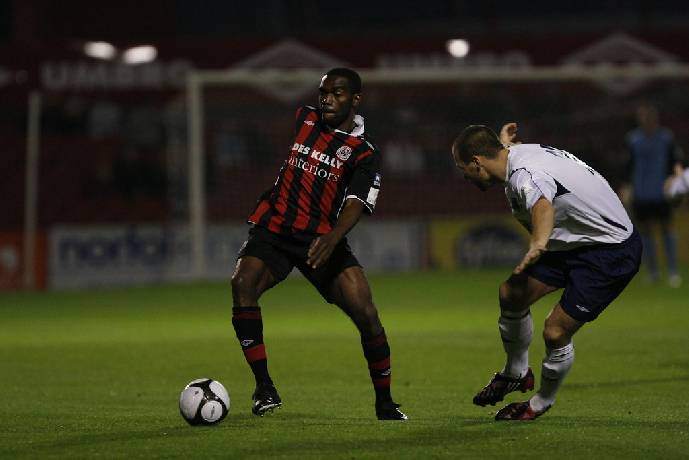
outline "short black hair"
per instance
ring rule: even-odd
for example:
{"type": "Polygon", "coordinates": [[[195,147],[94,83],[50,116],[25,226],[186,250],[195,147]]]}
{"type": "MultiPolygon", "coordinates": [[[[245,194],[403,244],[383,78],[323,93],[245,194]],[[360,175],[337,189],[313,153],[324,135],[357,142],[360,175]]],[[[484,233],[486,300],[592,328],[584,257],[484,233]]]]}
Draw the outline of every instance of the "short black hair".
{"type": "Polygon", "coordinates": [[[352,69],[346,68],[334,68],[330,70],[324,75],[331,76],[338,76],[343,77],[347,79],[349,83],[349,87],[350,91],[354,94],[360,94],[362,90],[362,82],[360,77],[358,73],[352,69]]]}
{"type": "Polygon", "coordinates": [[[500,150],[504,148],[497,134],[491,129],[484,125],[472,125],[463,129],[453,143],[452,152],[456,162],[459,158],[464,163],[470,163],[472,156],[481,155],[490,158],[494,158],[500,150]]]}

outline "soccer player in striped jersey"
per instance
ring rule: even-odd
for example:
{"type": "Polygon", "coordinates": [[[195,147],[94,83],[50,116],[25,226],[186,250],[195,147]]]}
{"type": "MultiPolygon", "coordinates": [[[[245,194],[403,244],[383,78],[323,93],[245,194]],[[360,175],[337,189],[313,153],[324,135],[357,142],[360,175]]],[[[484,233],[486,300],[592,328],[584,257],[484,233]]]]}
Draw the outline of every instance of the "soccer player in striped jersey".
{"type": "Polygon", "coordinates": [[[534,376],[528,364],[528,350],[534,332],[530,306],[548,293],[564,288],[561,298],[549,314],[544,325],[543,335],[546,347],[546,355],[542,362],[540,388],[528,401],[511,403],[496,413],[495,420],[532,420],[546,412],[555,402],[556,394],[574,361],[573,335],[584,325],[594,320],[623,290],[638,271],[641,259],[641,240],[616,194],[600,174],[570,153],[553,147],[536,144],[506,145],[516,136],[516,124],[504,126],[500,139],[489,127],[476,125],[465,128],[453,143],[452,152],[456,164],[467,179],[483,190],[494,185],[503,185],[514,216],[531,234],[529,249],[509,278],[499,288],[500,317],[498,322],[500,334],[506,354],[506,364],[473,399],[474,404],[482,406],[502,401],[506,394],[518,390],[525,392],[534,388],[534,376]]]}
{"type": "Polygon", "coordinates": [[[322,77],[319,88],[318,108],[306,106],[296,111],[295,137],[275,184],[261,196],[248,221],[252,224],[247,241],[241,249],[232,279],[233,307],[233,325],[246,359],[256,379],[256,389],[253,395],[253,413],[260,416],[282,404],[268,371],[259,298],[266,291],[285,279],[295,266],[312,283],[327,302],[335,304],[351,318],[358,330],[376,397],[375,408],[377,417],[382,420],[406,420],[406,416],[392,399],[390,391],[390,349],[363,270],[347,243],[345,236],[355,225],[363,213],[370,214],[374,211],[380,186],[380,152],[370,140],[365,130],[363,117],[356,114],[362,98],[361,79],[354,70],[336,67],[322,77]]]}

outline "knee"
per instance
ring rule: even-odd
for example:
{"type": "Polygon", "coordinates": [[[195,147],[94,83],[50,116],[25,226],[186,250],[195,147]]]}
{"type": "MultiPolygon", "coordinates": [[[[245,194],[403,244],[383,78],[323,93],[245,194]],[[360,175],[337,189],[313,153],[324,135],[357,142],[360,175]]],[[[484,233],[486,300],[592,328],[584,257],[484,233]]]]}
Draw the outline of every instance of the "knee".
{"type": "Polygon", "coordinates": [[[370,336],[374,336],[380,333],[382,329],[382,327],[377,310],[374,304],[371,302],[361,306],[359,316],[359,321],[355,321],[360,332],[363,334],[370,336]]]}
{"type": "Polygon", "coordinates": [[[245,279],[240,273],[236,272],[232,275],[231,280],[231,285],[233,293],[239,292],[243,287],[245,284],[245,279]]]}
{"type": "Polygon", "coordinates": [[[370,299],[361,298],[354,300],[350,299],[345,305],[341,305],[341,309],[347,313],[355,323],[360,330],[365,331],[369,331],[376,329],[380,323],[379,317],[376,307],[370,299]]]}
{"type": "Polygon", "coordinates": [[[241,271],[236,271],[232,276],[231,280],[232,292],[235,297],[242,296],[240,297],[249,296],[255,296],[257,289],[257,284],[255,278],[250,276],[241,271]]]}
{"type": "Polygon", "coordinates": [[[509,296],[510,292],[508,283],[507,282],[503,282],[499,287],[499,303],[501,308],[505,308],[508,305],[509,301],[509,296]]]}
{"type": "Polygon", "coordinates": [[[556,348],[560,348],[566,345],[571,341],[571,337],[566,330],[558,326],[550,325],[546,323],[546,324],[543,330],[543,337],[546,347],[551,349],[556,348]]]}
{"type": "Polygon", "coordinates": [[[359,316],[363,317],[370,321],[373,320],[377,320],[378,316],[377,310],[375,306],[371,300],[361,299],[356,302],[353,302],[350,306],[351,310],[355,312],[359,316]]]}
{"type": "Polygon", "coordinates": [[[516,289],[507,281],[505,281],[500,285],[499,290],[499,304],[501,309],[506,310],[520,310],[525,308],[523,300],[516,289]]]}

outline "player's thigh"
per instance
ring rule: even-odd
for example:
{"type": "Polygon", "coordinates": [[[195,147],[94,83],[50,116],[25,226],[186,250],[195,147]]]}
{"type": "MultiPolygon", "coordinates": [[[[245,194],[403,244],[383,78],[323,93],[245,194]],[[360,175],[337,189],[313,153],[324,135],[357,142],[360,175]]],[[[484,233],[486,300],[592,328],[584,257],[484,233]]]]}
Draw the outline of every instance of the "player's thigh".
{"type": "Polygon", "coordinates": [[[563,292],[560,302],[562,309],[570,316],[578,321],[587,322],[595,320],[624,290],[639,270],[642,256],[642,243],[639,235],[635,230],[627,241],[619,244],[585,248],[579,251],[572,258],[572,265],[569,271],[568,282],[563,292]]]}
{"type": "Polygon", "coordinates": [[[347,309],[359,309],[374,308],[371,290],[370,286],[363,270],[360,266],[352,266],[345,269],[335,277],[330,289],[330,295],[332,302],[341,307],[347,309]]]}
{"type": "Polygon", "coordinates": [[[268,266],[262,259],[252,256],[242,256],[237,262],[232,278],[233,294],[240,294],[242,291],[254,293],[258,296],[279,282],[271,272],[268,266]]]}
{"type": "Polygon", "coordinates": [[[347,268],[338,274],[331,287],[331,299],[342,311],[350,317],[357,327],[362,336],[371,337],[377,336],[383,331],[378,312],[373,302],[371,291],[370,287],[363,270],[360,266],[352,266],[347,268]]]}
{"type": "Polygon", "coordinates": [[[499,291],[500,306],[504,309],[509,310],[522,310],[528,307],[546,295],[560,288],[559,287],[551,285],[532,276],[526,273],[512,274],[506,281],[501,284],[499,291]]]}
{"type": "Polygon", "coordinates": [[[311,268],[306,262],[306,258],[295,261],[295,265],[319,292],[328,303],[334,303],[342,307],[343,298],[352,302],[357,298],[370,297],[370,290],[364,274],[358,261],[352,252],[345,239],[338,244],[329,258],[325,263],[316,269],[311,268]]]}
{"type": "Polygon", "coordinates": [[[281,247],[282,243],[278,237],[267,230],[255,226],[249,232],[249,237],[238,253],[238,260],[232,278],[233,293],[245,296],[259,296],[264,292],[286,278],[293,266],[285,249],[281,247]]]}

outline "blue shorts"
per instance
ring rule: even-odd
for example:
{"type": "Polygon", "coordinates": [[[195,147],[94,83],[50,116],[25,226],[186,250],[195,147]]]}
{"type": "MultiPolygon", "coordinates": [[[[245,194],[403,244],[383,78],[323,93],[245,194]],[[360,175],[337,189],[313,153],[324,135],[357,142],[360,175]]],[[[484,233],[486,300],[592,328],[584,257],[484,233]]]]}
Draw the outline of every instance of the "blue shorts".
{"type": "Polygon", "coordinates": [[[528,275],[550,286],[565,289],[559,302],[567,314],[578,321],[586,322],[594,320],[624,289],[639,270],[642,250],[641,238],[635,229],[630,237],[622,243],[585,246],[573,250],[546,252],[535,264],[528,267],[525,271],[528,275]]]}

